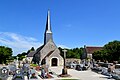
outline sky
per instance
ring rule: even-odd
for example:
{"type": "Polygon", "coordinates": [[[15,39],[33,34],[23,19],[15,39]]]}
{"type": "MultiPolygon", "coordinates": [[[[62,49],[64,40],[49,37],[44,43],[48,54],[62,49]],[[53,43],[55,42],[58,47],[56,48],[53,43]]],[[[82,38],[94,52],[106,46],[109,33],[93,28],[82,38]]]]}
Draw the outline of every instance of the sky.
{"type": "Polygon", "coordinates": [[[103,46],[109,42],[115,40],[120,40],[120,0],[0,0],[0,46],[5,46],[9,47],[13,49],[13,55],[17,55],[18,54],[26,51],[33,47],[36,49],[42,45],[44,40],[44,33],[46,24],[47,14],[48,9],[50,9],[51,17],[51,24],[53,35],[54,42],[55,42],[57,46],[59,46],[63,48],[70,48],[83,47],[84,45],[89,46],[103,46]]]}

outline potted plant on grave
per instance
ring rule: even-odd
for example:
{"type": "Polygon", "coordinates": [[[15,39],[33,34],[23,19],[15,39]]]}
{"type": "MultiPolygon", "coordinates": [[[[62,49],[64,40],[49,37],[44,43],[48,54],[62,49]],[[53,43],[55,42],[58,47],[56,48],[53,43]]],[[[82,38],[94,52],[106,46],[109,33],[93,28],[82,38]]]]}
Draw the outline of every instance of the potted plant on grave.
{"type": "Polygon", "coordinates": [[[36,78],[35,73],[33,73],[31,77],[31,79],[37,79],[37,76],[36,78]]]}
{"type": "Polygon", "coordinates": [[[21,78],[22,80],[22,76],[16,76],[16,78],[21,78]]]}

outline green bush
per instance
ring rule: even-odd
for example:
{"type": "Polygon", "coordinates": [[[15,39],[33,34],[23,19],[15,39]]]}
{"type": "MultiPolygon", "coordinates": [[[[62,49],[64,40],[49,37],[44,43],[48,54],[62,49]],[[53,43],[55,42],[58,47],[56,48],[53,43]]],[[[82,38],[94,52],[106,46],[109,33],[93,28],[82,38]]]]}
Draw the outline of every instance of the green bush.
{"type": "Polygon", "coordinates": [[[14,78],[21,78],[22,80],[22,77],[21,76],[17,76],[14,78]]]}
{"type": "Polygon", "coordinates": [[[37,79],[37,77],[35,76],[31,76],[31,79],[37,79]]]}
{"type": "Polygon", "coordinates": [[[30,66],[31,66],[35,67],[39,65],[35,64],[30,64],[30,66]]]}

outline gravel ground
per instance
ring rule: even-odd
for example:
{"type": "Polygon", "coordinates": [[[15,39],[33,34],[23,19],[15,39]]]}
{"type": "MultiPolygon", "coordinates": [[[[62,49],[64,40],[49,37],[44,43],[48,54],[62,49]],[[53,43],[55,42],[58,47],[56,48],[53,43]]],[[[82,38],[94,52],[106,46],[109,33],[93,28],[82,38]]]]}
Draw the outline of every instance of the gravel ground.
{"type": "MultiPolygon", "coordinates": [[[[64,67],[60,66],[61,67],[50,67],[50,70],[54,72],[56,75],[52,75],[54,76],[54,78],[50,80],[66,79],[72,79],[85,80],[116,80],[114,79],[108,79],[108,77],[97,73],[90,71],[92,70],[82,71],[78,71],[73,69],[69,69],[67,70],[69,75],[71,75],[71,77],[67,77],[65,78],[61,77],[57,77],[58,74],[59,76],[62,72],[62,68],[64,67]]],[[[48,79],[47,78],[47,80],[48,80],[48,79]]]]}

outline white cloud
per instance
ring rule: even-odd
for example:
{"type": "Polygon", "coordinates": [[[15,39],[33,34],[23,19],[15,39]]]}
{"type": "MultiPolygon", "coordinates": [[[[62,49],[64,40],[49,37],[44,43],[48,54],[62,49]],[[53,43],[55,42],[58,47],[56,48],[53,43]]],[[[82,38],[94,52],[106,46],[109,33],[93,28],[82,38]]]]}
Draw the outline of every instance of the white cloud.
{"type": "Polygon", "coordinates": [[[58,47],[65,48],[69,49],[70,48],[64,45],[58,45],[58,47]]]}
{"type": "Polygon", "coordinates": [[[28,37],[13,33],[7,32],[0,32],[0,45],[11,47],[13,51],[13,55],[16,55],[23,52],[23,51],[27,51],[28,50],[32,47],[33,47],[37,48],[43,44],[39,42],[38,41],[38,40],[32,37],[28,37]]]}
{"type": "MultiPolygon", "coordinates": [[[[14,33],[8,32],[0,32],[0,46],[6,46],[12,48],[13,52],[13,55],[16,55],[21,53],[24,52],[28,51],[31,47],[34,47],[35,49],[42,45],[44,43],[41,43],[36,39],[32,37],[28,37],[14,33]]],[[[58,44],[58,47],[66,48],[70,48],[68,47],[66,47],[68,46],[58,44]]]]}

